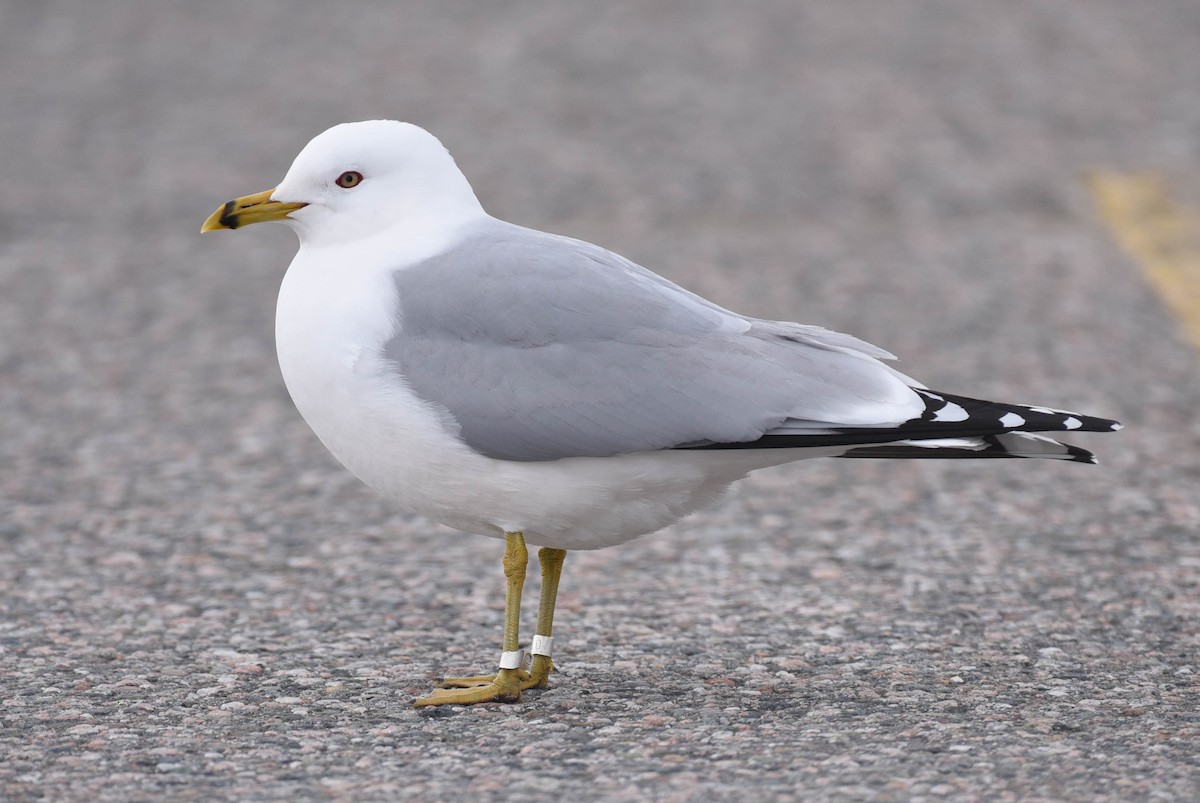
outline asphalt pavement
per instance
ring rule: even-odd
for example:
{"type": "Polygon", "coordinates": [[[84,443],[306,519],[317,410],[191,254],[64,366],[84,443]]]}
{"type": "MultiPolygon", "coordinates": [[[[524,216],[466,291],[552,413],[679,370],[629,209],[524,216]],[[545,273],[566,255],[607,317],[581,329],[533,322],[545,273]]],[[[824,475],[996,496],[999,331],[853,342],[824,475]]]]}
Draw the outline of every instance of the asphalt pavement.
{"type": "Polygon", "coordinates": [[[1088,171],[1155,171],[1184,198],[1200,187],[1200,7],[1193,0],[765,2],[467,3],[0,0],[0,774],[2,800],[955,800],[1183,800],[1200,798],[1200,356],[1102,218],[1088,190],[1088,171]],[[296,246],[283,226],[199,236],[200,222],[225,199],[273,187],[308,139],[339,121],[404,118],[432,130],[452,150],[489,212],[515,222],[599,242],[737,311],[846,330],[901,355],[900,368],[947,392],[1075,409],[1124,421],[1125,432],[1076,440],[1100,455],[1099,467],[1036,461],[811,461],[753,475],[729,501],[633,545],[567,556],[556,626],[557,676],[517,705],[415,711],[411,703],[441,675],[482,672],[497,654],[503,589],[500,543],[435,526],[377,499],[329,457],[289,403],[274,360],[274,293],[296,246]]]}

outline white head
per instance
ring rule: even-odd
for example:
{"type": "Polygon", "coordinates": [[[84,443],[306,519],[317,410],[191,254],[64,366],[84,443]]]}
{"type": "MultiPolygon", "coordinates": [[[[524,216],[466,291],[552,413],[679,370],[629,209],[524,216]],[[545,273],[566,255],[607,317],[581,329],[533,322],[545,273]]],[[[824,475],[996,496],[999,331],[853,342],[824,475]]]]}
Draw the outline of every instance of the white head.
{"type": "Polygon", "coordinates": [[[231,228],[263,220],[283,220],[295,229],[303,245],[320,246],[368,238],[393,229],[431,234],[433,228],[448,230],[485,214],[473,191],[446,148],[432,135],[413,124],[384,120],[339,124],[312,139],[296,158],[283,180],[274,190],[230,201],[206,222],[204,229],[231,228]]]}

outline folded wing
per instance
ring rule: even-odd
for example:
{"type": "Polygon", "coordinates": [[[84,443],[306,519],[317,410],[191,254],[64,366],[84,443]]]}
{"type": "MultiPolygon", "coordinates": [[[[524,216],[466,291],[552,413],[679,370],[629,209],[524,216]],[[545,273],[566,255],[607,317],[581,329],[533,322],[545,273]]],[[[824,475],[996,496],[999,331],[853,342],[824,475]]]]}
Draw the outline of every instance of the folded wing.
{"type": "Polygon", "coordinates": [[[396,272],[398,329],[382,349],[417,396],[449,413],[468,446],[485,455],[506,460],[547,460],[575,456],[605,456],[697,444],[751,442],[790,420],[822,422],[829,426],[891,426],[920,415],[926,406],[899,374],[875,358],[889,354],[852,338],[815,327],[757,321],[729,312],[602,248],[492,220],[443,254],[396,272]]]}

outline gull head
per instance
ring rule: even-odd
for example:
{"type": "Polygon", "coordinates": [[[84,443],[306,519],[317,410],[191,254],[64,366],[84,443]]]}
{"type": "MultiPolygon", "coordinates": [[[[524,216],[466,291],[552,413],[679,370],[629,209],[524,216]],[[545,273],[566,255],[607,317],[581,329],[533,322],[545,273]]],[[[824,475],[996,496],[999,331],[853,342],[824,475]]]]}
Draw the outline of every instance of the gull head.
{"type": "Polygon", "coordinates": [[[440,140],[418,126],[389,119],[342,124],[329,129],[312,139],[295,159],[283,180],[274,189],[230,200],[206,220],[201,230],[234,229],[256,222],[279,220],[291,225],[303,245],[321,246],[362,240],[388,233],[401,237],[447,231],[485,214],[469,184],[440,140]]]}

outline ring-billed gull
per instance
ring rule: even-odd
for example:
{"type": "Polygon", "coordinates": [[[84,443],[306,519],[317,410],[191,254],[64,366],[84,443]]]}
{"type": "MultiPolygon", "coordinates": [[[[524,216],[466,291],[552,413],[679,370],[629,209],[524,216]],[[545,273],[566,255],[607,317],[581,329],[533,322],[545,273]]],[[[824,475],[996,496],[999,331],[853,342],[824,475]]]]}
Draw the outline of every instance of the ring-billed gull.
{"type": "Polygon", "coordinates": [[[281,282],[275,336],[282,375],[297,408],[328,450],[365,483],[413,511],[460,530],[505,538],[506,611],[501,660],[495,675],[448,680],[417,706],[517,700],[524,689],[545,687],[551,670],[552,622],[559,576],[566,550],[609,547],[658,530],[718,499],[731,484],[760,468],[811,457],[944,458],[1052,458],[1094,463],[1091,453],[1036,432],[1117,430],[1117,422],[1049,408],[990,402],[929,390],[885,364],[892,355],[859,339],[814,326],[750,318],[728,311],[599,246],[506,223],[487,215],[453,158],[436,138],[417,126],[389,120],[336,125],[308,143],[277,188],[227,202],[204,223],[202,232],[280,219],[296,230],[301,246],[281,282]],[[527,562],[525,539],[541,547],[542,596],[528,663],[518,637],[521,594],[527,562]]]}

